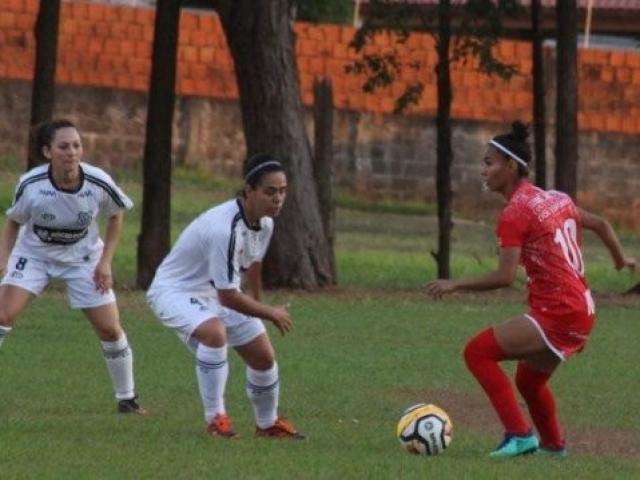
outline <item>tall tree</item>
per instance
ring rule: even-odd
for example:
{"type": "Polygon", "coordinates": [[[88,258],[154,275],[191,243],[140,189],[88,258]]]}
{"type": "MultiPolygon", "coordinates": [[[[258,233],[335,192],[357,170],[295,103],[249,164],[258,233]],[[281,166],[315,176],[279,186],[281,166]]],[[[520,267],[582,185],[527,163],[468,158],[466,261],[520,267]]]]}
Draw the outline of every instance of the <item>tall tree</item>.
{"type": "Polygon", "coordinates": [[[439,226],[438,235],[438,252],[431,252],[437,262],[438,270],[438,278],[450,278],[450,255],[452,223],[452,206],[451,167],[453,159],[451,118],[452,90],[450,70],[451,14],[451,5],[450,0],[440,0],[438,8],[438,31],[436,47],[438,55],[438,62],[436,66],[437,84],[437,113],[436,118],[437,140],[436,185],[438,222],[439,226]]]}
{"type": "MultiPolygon", "coordinates": [[[[502,16],[515,14],[520,6],[516,0],[470,0],[456,6],[455,14],[457,22],[454,33],[452,25],[454,10],[450,0],[439,0],[436,22],[430,12],[421,5],[381,0],[369,0],[367,19],[356,33],[352,44],[359,52],[379,31],[390,31],[396,35],[399,43],[405,43],[411,31],[426,31],[434,33],[438,58],[436,69],[438,96],[436,119],[437,137],[436,190],[438,205],[438,250],[431,254],[437,262],[438,278],[450,278],[452,210],[451,166],[453,161],[451,115],[451,107],[453,96],[450,71],[451,63],[473,57],[478,58],[481,71],[508,79],[516,72],[515,68],[498,60],[493,53],[493,48],[503,33],[502,16]]],[[[362,58],[348,67],[349,71],[359,74],[364,73],[368,76],[363,88],[367,93],[393,83],[403,68],[419,68],[421,63],[413,61],[403,66],[397,54],[386,52],[380,55],[365,53],[362,58]]],[[[396,111],[399,112],[418,101],[425,85],[419,81],[408,87],[396,101],[396,111]]]]}
{"type": "Polygon", "coordinates": [[[292,25],[293,5],[290,0],[211,0],[218,12],[234,62],[248,156],[262,151],[273,154],[281,159],[288,173],[290,186],[289,196],[281,214],[277,220],[272,245],[265,260],[264,283],[270,287],[314,288],[332,283],[330,248],[324,232],[313,174],[312,151],[305,129],[300,94],[292,25]]]}
{"type": "Polygon", "coordinates": [[[337,285],[337,270],[334,251],[335,231],[335,203],[333,197],[333,114],[334,108],[332,83],[328,77],[314,81],[314,174],[320,206],[320,212],[326,238],[330,248],[330,264],[333,283],[337,285]]]}
{"type": "Polygon", "coordinates": [[[55,78],[57,59],[60,6],[60,0],[40,0],[39,7],[35,28],[36,52],[35,59],[35,69],[32,87],[30,128],[27,165],[27,170],[35,167],[39,162],[39,154],[33,150],[34,143],[32,136],[37,125],[52,118],[55,100],[55,78]]]}
{"type": "Polygon", "coordinates": [[[540,0],[531,0],[531,7],[532,37],[532,52],[533,100],[534,150],[535,152],[535,182],[538,187],[546,190],[546,127],[544,67],[543,42],[544,38],[541,26],[541,5],[540,0]]]}
{"type": "Polygon", "coordinates": [[[565,0],[556,2],[557,34],[557,69],[556,128],[556,135],[555,156],[556,160],[555,181],[555,188],[565,192],[575,198],[577,189],[578,139],[578,124],[577,120],[578,106],[577,37],[577,29],[578,13],[576,0],[565,0]]]}
{"type": "Polygon", "coordinates": [[[156,270],[170,247],[171,167],[172,139],[172,128],[175,98],[176,63],[181,0],[158,0],[156,7],[150,86],[147,113],[143,168],[143,199],[141,229],[138,239],[137,272],[137,285],[141,288],[147,288],[152,280],[156,270]]]}

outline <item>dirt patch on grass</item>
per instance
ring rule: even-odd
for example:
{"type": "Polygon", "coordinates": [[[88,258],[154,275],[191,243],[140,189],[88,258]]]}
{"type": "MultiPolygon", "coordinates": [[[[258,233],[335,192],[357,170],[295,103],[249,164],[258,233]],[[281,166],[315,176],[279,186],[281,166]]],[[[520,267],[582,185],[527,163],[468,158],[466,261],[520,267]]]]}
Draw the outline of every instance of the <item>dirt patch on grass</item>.
{"type": "MultiPolygon", "coordinates": [[[[464,392],[446,389],[433,389],[423,390],[399,389],[394,391],[395,395],[418,401],[423,398],[425,402],[437,400],[437,404],[446,410],[451,416],[455,429],[471,429],[499,437],[503,434],[500,423],[487,398],[479,393],[464,392]]],[[[611,456],[635,459],[640,459],[640,431],[627,429],[584,427],[580,427],[569,424],[563,424],[566,434],[568,448],[571,455],[611,456]]],[[[526,407],[522,404],[522,408],[526,411],[526,407]]]]}

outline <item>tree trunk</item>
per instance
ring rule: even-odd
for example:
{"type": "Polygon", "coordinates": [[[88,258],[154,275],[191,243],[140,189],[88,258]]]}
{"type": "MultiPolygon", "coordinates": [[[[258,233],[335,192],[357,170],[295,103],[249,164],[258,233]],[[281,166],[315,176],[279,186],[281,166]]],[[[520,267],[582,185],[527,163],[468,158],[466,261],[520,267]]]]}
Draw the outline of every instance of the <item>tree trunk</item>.
{"type": "Polygon", "coordinates": [[[332,192],[333,170],[333,94],[331,80],[326,78],[314,83],[314,174],[320,207],[320,212],[325,234],[330,250],[330,261],[333,284],[337,284],[337,274],[334,249],[335,231],[335,205],[332,192]]]}
{"type": "Polygon", "coordinates": [[[158,0],[156,8],[155,25],[150,86],[147,115],[143,170],[143,199],[141,229],[138,239],[137,286],[146,289],[150,284],[157,268],[170,248],[171,169],[172,137],[172,127],[175,99],[175,85],[177,50],[181,0],[158,0]]]}
{"type": "Polygon", "coordinates": [[[453,158],[451,142],[451,115],[452,91],[450,73],[450,59],[449,55],[451,35],[451,7],[450,0],[440,0],[438,11],[439,18],[437,43],[438,63],[436,67],[438,96],[437,105],[437,152],[436,183],[438,222],[439,229],[437,253],[432,253],[437,262],[438,270],[438,278],[450,278],[450,256],[452,221],[451,165],[453,158]]]}
{"type": "Polygon", "coordinates": [[[557,1],[556,11],[557,19],[557,53],[556,144],[555,151],[556,157],[555,188],[565,192],[575,199],[577,188],[578,137],[577,111],[578,107],[577,46],[577,7],[576,0],[557,1]]]}
{"type": "Polygon", "coordinates": [[[330,249],[324,233],[313,173],[311,146],[306,133],[300,96],[292,26],[292,2],[285,0],[268,0],[257,2],[250,0],[212,1],[220,15],[228,44],[234,61],[248,155],[265,152],[275,155],[283,162],[289,178],[289,194],[281,215],[277,220],[273,241],[264,263],[264,284],[268,287],[313,288],[332,283],[330,249]]]}
{"type": "Polygon", "coordinates": [[[35,27],[36,50],[34,75],[32,87],[30,129],[27,164],[27,170],[37,166],[40,161],[39,153],[34,150],[35,143],[32,138],[37,125],[41,123],[52,119],[55,100],[55,74],[56,70],[60,6],[60,0],[41,0],[35,27]]]}
{"type": "Polygon", "coordinates": [[[532,50],[533,64],[532,68],[533,84],[533,117],[535,144],[534,146],[535,156],[535,184],[542,189],[546,189],[546,127],[544,70],[543,44],[544,38],[541,28],[540,17],[541,11],[540,0],[532,0],[531,4],[532,26],[532,50]]]}

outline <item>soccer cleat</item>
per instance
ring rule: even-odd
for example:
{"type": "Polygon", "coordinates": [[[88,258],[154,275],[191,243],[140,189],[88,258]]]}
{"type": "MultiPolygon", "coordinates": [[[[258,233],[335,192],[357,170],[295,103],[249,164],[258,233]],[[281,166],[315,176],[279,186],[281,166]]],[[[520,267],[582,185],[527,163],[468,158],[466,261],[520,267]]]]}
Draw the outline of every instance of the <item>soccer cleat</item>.
{"type": "Polygon", "coordinates": [[[539,446],[539,442],[536,436],[530,433],[523,436],[519,436],[511,434],[505,434],[504,439],[489,456],[493,458],[508,458],[533,453],[537,451],[539,446]]]}
{"type": "Polygon", "coordinates": [[[282,418],[278,418],[273,426],[263,429],[256,427],[255,435],[258,437],[273,438],[279,438],[295,440],[304,440],[305,436],[299,433],[295,428],[292,423],[282,418]]]}
{"type": "Polygon", "coordinates": [[[212,436],[219,436],[225,438],[232,438],[237,436],[237,433],[234,431],[230,417],[226,414],[217,414],[209,424],[206,429],[206,433],[212,436]]]}
{"type": "Polygon", "coordinates": [[[535,453],[543,456],[561,458],[566,458],[568,455],[566,448],[558,448],[544,447],[540,447],[535,453]]]}
{"type": "Polygon", "coordinates": [[[144,416],[147,415],[147,411],[141,406],[137,402],[137,395],[134,398],[128,399],[119,400],[117,408],[119,413],[126,414],[136,414],[144,416]]]}

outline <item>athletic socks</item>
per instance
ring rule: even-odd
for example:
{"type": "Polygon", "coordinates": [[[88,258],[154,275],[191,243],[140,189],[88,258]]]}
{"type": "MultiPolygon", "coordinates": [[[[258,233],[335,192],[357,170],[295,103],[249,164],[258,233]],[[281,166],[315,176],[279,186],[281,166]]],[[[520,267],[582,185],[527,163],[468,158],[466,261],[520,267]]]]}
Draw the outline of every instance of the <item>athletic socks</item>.
{"type": "Polygon", "coordinates": [[[10,327],[0,326],[0,346],[2,346],[2,344],[6,336],[11,332],[12,328],[10,327]]]}
{"type": "Polygon", "coordinates": [[[508,378],[500,367],[498,362],[505,359],[505,354],[497,342],[492,327],[481,332],[468,343],[464,351],[464,357],[468,368],[478,381],[488,396],[507,433],[512,435],[523,436],[529,434],[530,426],[526,420],[517,402],[514,390],[508,378]]]}
{"type": "Polygon", "coordinates": [[[224,394],[229,371],[227,360],[227,346],[219,347],[209,347],[201,343],[197,346],[196,355],[196,373],[201,397],[204,409],[205,419],[207,423],[211,422],[215,415],[226,413],[224,403],[224,394]]]}
{"type": "Polygon", "coordinates": [[[535,370],[530,366],[523,362],[519,362],[516,375],[516,384],[518,389],[526,402],[533,421],[540,435],[542,446],[548,449],[558,451],[563,449],[565,445],[564,440],[558,422],[556,414],[556,407],[553,395],[547,383],[552,374],[535,370]]]}
{"type": "Polygon", "coordinates": [[[101,343],[108,370],[113,383],[116,399],[121,400],[135,398],[135,390],[133,374],[133,356],[125,334],[121,338],[113,342],[101,341],[101,343]]]}
{"type": "Polygon", "coordinates": [[[246,370],[247,380],[246,390],[253,407],[256,420],[257,427],[261,429],[265,429],[274,425],[277,419],[279,392],[279,383],[278,366],[275,361],[273,365],[269,370],[255,370],[248,366],[246,370]]]}

